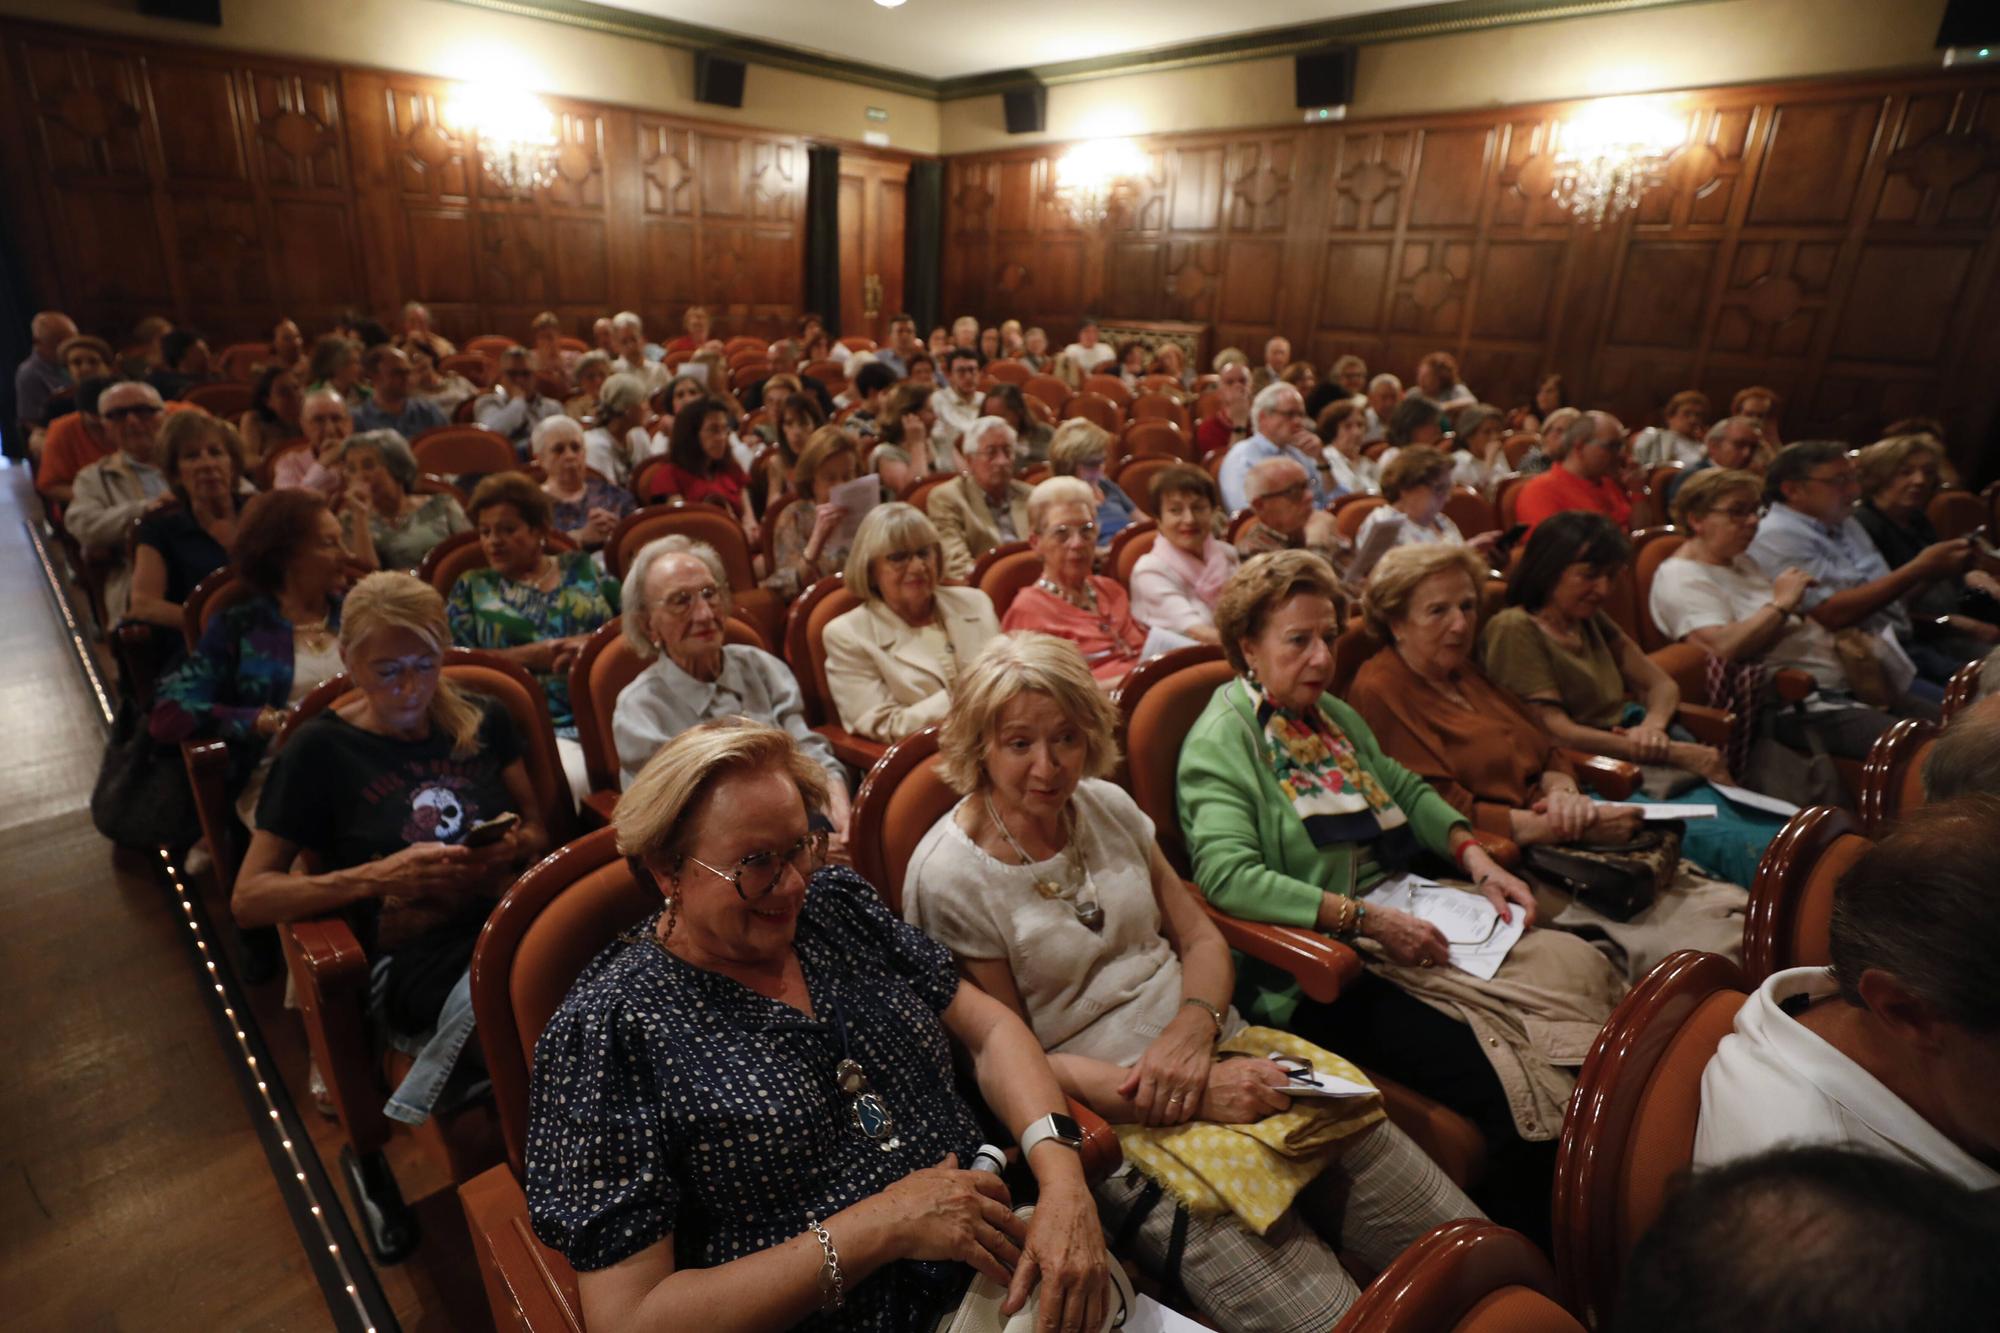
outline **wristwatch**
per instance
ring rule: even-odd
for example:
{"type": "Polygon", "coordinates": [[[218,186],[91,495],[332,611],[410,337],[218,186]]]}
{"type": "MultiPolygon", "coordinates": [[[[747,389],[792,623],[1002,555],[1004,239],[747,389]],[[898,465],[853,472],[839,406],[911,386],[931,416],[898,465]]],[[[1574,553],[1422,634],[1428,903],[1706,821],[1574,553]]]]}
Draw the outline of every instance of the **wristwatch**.
{"type": "Polygon", "coordinates": [[[1037,1145],[1046,1140],[1053,1140],[1073,1150],[1081,1151],[1083,1132],[1077,1122],[1067,1114],[1051,1113],[1032,1123],[1023,1133],[1020,1139],[1021,1156],[1025,1160],[1037,1145]]]}

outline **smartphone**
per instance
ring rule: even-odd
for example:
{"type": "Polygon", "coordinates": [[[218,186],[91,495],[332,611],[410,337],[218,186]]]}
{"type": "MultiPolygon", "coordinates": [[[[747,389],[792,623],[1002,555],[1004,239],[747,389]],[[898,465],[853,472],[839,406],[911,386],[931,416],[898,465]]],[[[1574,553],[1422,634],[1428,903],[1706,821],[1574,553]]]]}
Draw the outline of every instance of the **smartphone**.
{"type": "Polygon", "coordinates": [[[496,843],[506,836],[520,821],[520,815],[508,810],[488,820],[476,823],[468,831],[461,845],[469,847],[480,847],[496,843]]]}
{"type": "Polygon", "coordinates": [[[1522,523],[1517,523],[1505,531],[1494,545],[1495,551],[1506,551],[1517,545],[1530,529],[1530,525],[1522,523]]]}

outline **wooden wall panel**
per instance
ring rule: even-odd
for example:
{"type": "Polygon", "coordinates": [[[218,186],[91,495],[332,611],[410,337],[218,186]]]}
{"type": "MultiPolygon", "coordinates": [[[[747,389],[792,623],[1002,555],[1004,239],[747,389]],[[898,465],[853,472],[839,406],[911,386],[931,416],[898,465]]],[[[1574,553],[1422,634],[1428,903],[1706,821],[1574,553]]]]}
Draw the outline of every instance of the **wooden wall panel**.
{"type": "Polygon", "coordinates": [[[2000,77],[1981,72],[1698,90],[1684,95],[1688,138],[1636,210],[1597,229],[1573,224],[1549,197],[1551,137],[1571,103],[1275,130],[1159,136],[1137,142],[1151,168],[1104,229],[1078,230],[1050,189],[1061,144],[954,158],[947,163],[944,301],[950,312],[1041,323],[1063,341],[1086,312],[1108,319],[1180,319],[1210,324],[1212,345],[1257,349],[1275,331],[1323,366],[1347,351],[1407,377],[1425,351],[1451,350],[1481,397],[1506,406],[1526,400],[1539,374],[1560,370],[1585,401],[1611,408],[1633,424],[1652,421],[1673,391],[1700,386],[1720,401],[1750,382],[1783,392],[1787,433],[1866,440],[1892,417],[1918,411],[1946,419],[1959,460],[1981,477],[2000,471],[2000,329],[2000,77]]]}

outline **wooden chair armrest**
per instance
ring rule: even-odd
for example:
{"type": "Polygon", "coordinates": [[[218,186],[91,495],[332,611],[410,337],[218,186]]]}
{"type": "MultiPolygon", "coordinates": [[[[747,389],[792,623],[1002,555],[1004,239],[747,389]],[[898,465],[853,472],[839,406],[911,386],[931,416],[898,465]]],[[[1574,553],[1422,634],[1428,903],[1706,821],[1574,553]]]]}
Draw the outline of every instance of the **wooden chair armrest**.
{"type": "Polygon", "coordinates": [[[1189,885],[1230,948],[1281,969],[1296,978],[1305,994],[1319,1002],[1330,1002],[1361,975],[1361,960],[1349,946],[1310,929],[1247,921],[1221,912],[1208,902],[1197,886],[1189,885]]]}
{"type": "Polygon", "coordinates": [[[286,924],[280,930],[280,939],[308,1040],[338,1115],[357,1154],[379,1149],[389,1138],[390,1124],[381,1110],[386,1094],[366,1010],[369,987],[370,962],[347,922],[335,917],[286,924]]]}
{"type": "Polygon", "coordinates": [[[1622,760],[1577,750],[1566,749],[1560,752],[1576,770],[1580,782],[1587,785],[1597,794],[1611,800],[1623,800],[1637,790],[1642,778],[1638,766],[1622,760]]]}
{"type": "Polygon", "coordinates": [[[826,739],[840,761],[866,774],[889,748],[885,744],[857,736],[836,725],[828,724],[812,729],[826,739]]]}
{"type": "Polygon", "coordinates": [[[1484,849],[1500,867],[1510,870],[1518,869],[1522,863],[1522,853],[1520,848],[1510,837],[1481,830],[1475,829],[1471,832],[1484,849]]]}
{"type": "Polygon", "coordinates": [[[1726,710],[1696,704],[1682,703],[1677,710],[1676,721],[1701,743],[1719,749],[1727,749],[1736,724],[1735,714],[1726,710]]]}
{"type": "Polygon", "coordinates": [[[1775,691],[1779,699],[1787,703],[1796,703],[1805,699],[1815,691],[1816,684],[1810,673],[1797,669],[1779,669],[1772,677],[1775,691]]]}
{"type": "Polygon", "coordinates": [[[1087,1182],[1095,1184],[1107,1179],[1122,1163],[1122,1151],[1115,1130],[1091,1109],[1075,1099],[1068,1099],[1068,1113],[1083,1131],[1082,1165],[1087,1182]]]}
{"type": "Polygon", "coordinates": [[[216,879],[226,902],[233,891],[234,879],[242,854],[236,830],[237,824],[227,793],[227,778],[230,760],[227,744],[220,740],[182,741],[181,752],[195,801],[198,820],[209,849],[216,879]]]}
{"type": "Polygon", "coordinates": [[[610,826],[620,792],[608,790],[593,790],[586,795],[581,805],[580,812],[584,823],[592,828],[610,826]]]}
{"type": "Polygon", "coordinates": [[[542,1244],[530,1230],[524,1193],[505,1163],[491,1168],[460,1186],[459,1192],[495,1327],[532,1333],[584,1333],[580,1303],[575,1292],[575,1275],[561,1255],[542,1244]]]}

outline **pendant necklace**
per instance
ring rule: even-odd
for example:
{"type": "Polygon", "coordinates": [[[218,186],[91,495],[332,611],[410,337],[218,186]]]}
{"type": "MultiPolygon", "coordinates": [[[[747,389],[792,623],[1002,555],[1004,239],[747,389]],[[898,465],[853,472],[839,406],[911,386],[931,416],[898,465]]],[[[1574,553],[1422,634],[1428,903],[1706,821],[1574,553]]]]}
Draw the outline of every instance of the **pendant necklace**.
{"type": "Polygon", "coordinates": [[[842,1057],[836,1066],[835,1081],[838,1090],[847,1100],[847,1111],[850,1124],[882,1152],[894,1152],[902,1146],[894,1116],[884,1099],[873,1089],[862,1067],[853,1057],[843,1005],[835,994],[830,1000],[831,1016],[840,1042],[842,1057]]]}
{"type": "MultiPolygon", "coordinates": [[[[1066,809],[1064,822],[1067,841],[1065,854],[1072,881],[1067,885],[1047,876],[1037,877],[1032,886],[1040,897],[1053,901],[1066,901],[1079,922],[1092,931],[1102,930],[1106,916],[1097,899],[1093,880],[1082,862],[1078,844],[1078,832],[1073,816],[1066,809]]],[[[1033,865],[1034,860],[1014,837],[993,806],[989,793],[982,797],[987,816],[998,829],[1023,866],[1033,865]]]]}

